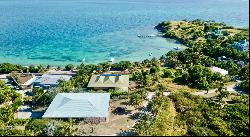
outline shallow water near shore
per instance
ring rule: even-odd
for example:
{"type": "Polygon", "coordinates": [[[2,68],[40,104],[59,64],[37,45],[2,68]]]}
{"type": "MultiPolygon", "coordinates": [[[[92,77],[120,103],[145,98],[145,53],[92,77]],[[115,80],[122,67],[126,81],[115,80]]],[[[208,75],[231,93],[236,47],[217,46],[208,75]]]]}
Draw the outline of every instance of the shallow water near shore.
{"type": "Polygon", "coordinates": [[[75,65],[80,64],[84,57],[87,63],[98,63],[108,61],[111,57],[115,57],[115,62],[122,60],[141,61],[146,58],[159,57],[176,47],[186,48],[172,40],[167,40],[161,37],[143,38],[136,37],[138,34],[145,35],[157,34],[158,32],[153,27],[163,20],[201,19],[212,20],[239,27],[248,27],[249,16],[248,4],[248,0],[211,0],[207,1],[193,0],[73,0],[69,1],[63,0],[0,0],[0,62],[7,62],[24,65],[39,64],[59,66],[65,65],[70,63],[75,65]]]}

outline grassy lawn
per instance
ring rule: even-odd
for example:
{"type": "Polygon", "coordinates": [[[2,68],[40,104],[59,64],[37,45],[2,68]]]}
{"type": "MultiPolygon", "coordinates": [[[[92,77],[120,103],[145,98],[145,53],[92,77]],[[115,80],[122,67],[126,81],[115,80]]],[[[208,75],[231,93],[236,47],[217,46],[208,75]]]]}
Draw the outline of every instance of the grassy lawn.
{"type": "Polygon", "coordinates": [[[186,85],[180,85],[176,83],[173,82],[173,78],[160,78],[160,80],[159,80],[162,85],[172,92],[182,91],[191,92],[197,92],[200,90],[192,88],[191,88],[186,85]]]}
{"type": "MultiPolygon", "coordinates": [[[[194,23],[190,22],[180,21],[170,21],[169,30],[167,31],[172,32],[174,32],[176,37],[183,39],[183,38],[186,39],[186,38],[190,40],[192,39],[194,31],[195,32],[199,32],[202,34],[196,39],[195,40],[196,42],[201,41],[205,42],[203,41],[207,40],[205,38],[205,33],[203,32],[204,28],[204,25],[194,23]]],[[[242,32],[242,30],[235,28],[228,28],[224,29],[223,26],[224,25],[214,24],[214,27],[216,27],[222,30],[222,31],[226,31],[230,33],[228,34],[231,36],[233,36],[238,33],[242,32]]]]}

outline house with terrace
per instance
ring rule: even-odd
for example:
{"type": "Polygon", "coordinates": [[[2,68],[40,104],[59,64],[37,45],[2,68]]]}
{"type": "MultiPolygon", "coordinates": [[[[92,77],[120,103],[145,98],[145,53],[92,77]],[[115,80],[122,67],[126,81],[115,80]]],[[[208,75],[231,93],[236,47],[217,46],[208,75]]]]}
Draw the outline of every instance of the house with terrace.
{"type": "Polygon", "coordinates": [[[90,89],[103,90],[113,89],[117,91],[129,91],[129,75],[113,74],[101,74],[97,75],[92,75],[92,76],[89,82],[87,87],[90,89]]]}
{"type": "Polygon", "coordinates": [[[33,74],[28,74],[30,73],[23,74],[14,73],[10,74],[10,79],[14,81],[13,82],[16,88],[16,89],[20,89],[25,90],[23,89],[28,89],[32,88],[32,85],[35,80],[36,80],[36,76],[33,74]]]}
{"type": "Polygon", "coordinates": [[[86,122],[98,123],[103,122],[108,122],[109,112],[110,97],[110,93],[58,93],[51,103],[46,111],[42,117],[43,118],[54,118],[67,119],[69,118],[82,120],[86,122]]]}

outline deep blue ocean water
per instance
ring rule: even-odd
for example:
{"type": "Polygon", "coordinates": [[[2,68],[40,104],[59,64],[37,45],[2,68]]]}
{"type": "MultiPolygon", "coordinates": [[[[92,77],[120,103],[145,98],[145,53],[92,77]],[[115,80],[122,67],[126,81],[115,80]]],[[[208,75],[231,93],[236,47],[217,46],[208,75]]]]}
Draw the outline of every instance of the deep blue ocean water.
{"type": "Polygon", "coordinates": [[[147,58],[159,57],[177,46],[184,47],[172,41],[158,37],[154,38],[138,38],[137,34],[148,35],[158,33],[152,28],[162,21],[167,20],[198,19],[214,20],[238,27],[248,27],[249,17],[248,0],[0,0],[0,62],[7,62],[24,65],[37,64],[64,65],[69,63],[76,64],[80,64],[81,59],[85,58],[87,63],[97,63],[109,60],[113,56],[116,61],[123,60],[140,61],[147,58]],[[148,56],[151,52],[153,56],[148,56]]]}

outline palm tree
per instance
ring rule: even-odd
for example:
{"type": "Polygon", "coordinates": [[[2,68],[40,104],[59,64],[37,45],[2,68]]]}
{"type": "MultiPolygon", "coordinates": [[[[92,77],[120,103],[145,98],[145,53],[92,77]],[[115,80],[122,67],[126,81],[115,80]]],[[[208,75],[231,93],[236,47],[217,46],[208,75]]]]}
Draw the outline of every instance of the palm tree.
{"type": "Polygon", "coordinates": [[[87,74],[79,74],[79,75],[73,78],[75,88],[76,87],[80,87],[78,86],[83,87],[88,83],[89,77],[87,74]]]}
{"type": "Polygon", "coordinates": [[[60,81],[59,80],[59,85],[58,85],[61,91],[63,92],[70,93],[68,92],[72,91],[73,87],[74,88],[73,84],[71,80],[67,81],[62,81],[64,80],[60,81]]]}
{"type": "Polygon", "coordinates": [[[38,72],[41,73],[45,72],[44,67],[42,65],[38,65],[37,68],[38,68],[38,72]]]}

